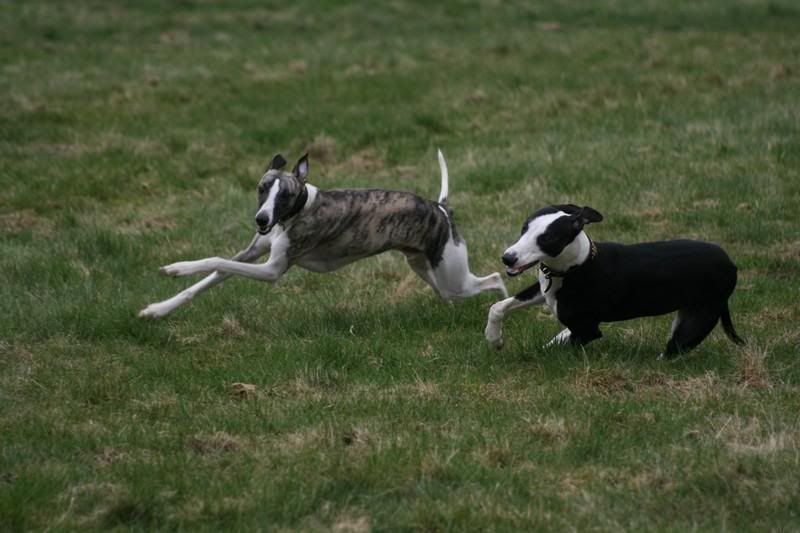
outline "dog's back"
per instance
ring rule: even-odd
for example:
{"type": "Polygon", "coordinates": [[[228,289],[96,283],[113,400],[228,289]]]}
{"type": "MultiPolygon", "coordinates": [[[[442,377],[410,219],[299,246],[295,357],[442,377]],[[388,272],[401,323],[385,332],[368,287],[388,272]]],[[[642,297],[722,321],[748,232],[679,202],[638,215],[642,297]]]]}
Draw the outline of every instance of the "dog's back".
{"type": "Polygon", "coordinates": [[[311,251],[329,259],[336,257],[359,259],[391,249],[425,254],[433,265],[437,264],[447,240],[453,235],[448,210],[434,202],[424,199],[413,193],[375,189],[319,190],[316,202],[304,216],[297,218],[289,230],[291,245],[288,256],[298,257],[311,251]]]}
{"type": "Polygon", "coordinates": [[[602,322],[625,320],[642,316],[655,316],[694,306],[717,302],[720,306],[725,303],[736,285],[737,269],[726,253],[719,246],[706,242],[686,240],[673,240],[629,245],[607,242],[597,243],[597,256],[566,277],[557,297],[561,310],[572,305],[580,306],[584,312],[588,311],[602,322]]]}

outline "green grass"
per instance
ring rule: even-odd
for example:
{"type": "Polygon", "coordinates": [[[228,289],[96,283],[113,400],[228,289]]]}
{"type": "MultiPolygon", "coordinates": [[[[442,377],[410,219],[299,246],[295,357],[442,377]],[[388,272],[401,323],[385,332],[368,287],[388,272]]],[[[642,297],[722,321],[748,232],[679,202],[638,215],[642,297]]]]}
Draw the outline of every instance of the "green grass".
{"type": "MultiPolygon", "coordinates": [[[[438,2],[182,2],[10,2],[0,11],[0,529],[375,530],[792,530],[800,523],[800,225],[800,9],[789,1],[438,2]],[[137,310],[187,287],[191,280],[162,278],[156,268],[176,260],[234,254],[252,237],[256,182],[271,154],[281,151],[291,160],[310,148],[313,184],[323,187],[375,186],[408,189],[432,198],[439,192],[435,147],[443,148],[451,173],[451,200],[476,273],[499,270],[499,257],[530,212],[551,202],[590,204],[606,216],[590,233],[596,239],[629,242],[684,236],[722,242],[741,270],[731,305],[735,324],[750,343],[740,350],[717,331],[694,352],[673,362],[657,362],[670,325],[667,316],[605,326],[605,337],[582,350],[539,348],[561,328],[545,310],[520,311],[505,322],[506,348],[498,354],[487,349],[482,336],[490,294],[454,306],[440,302],[397,255],[387,254],[324,276],[293,269],[276,287],[236,278],[159,322],[139,320],[137,310]]],[[[513,292],[531,283],[531,274],[507,282],[513,292]]]]}

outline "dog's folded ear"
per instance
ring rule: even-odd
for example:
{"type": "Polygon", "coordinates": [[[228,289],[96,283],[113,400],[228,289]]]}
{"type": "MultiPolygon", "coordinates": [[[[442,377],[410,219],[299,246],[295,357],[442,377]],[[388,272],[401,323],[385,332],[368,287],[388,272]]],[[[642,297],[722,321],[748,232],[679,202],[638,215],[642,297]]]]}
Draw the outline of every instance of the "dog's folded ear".
{"type": "Polygon", "coordinates": [[[580,211],[580,215],[583,219],[585,224],[602,222],[603,218],[602,214],[592,208],[588,206],[584,206],[580,211]]]}
{"type": "Polygon", "coordinates": [[[553,205],[553,207],[561,211],[570,215],[575,215],[581,211],[581,207],[573,204],[559,204],[557,205],[553,205]]]}
{"type": "Polygon", "coordinates": [[[266,171],[273,170],[279,170],[285,167],[287,163],[286,161],[280,153],[277,153],[272,159],[268,165],[266,171]]]}
{"type": "Polygon", "coordinates": [[[308,176],[309,169],[308,154],[307,152],[298,160],[295,166],[292,171],[293,175],[301,181],[305,183],[308,176]]]}
{"type": "Polygon", "coordinates": [[[585,225],[592,223],[600,222],[603,220],[603,216],[599,212],[588,206],[584,206],[570,215],[574,229],[578,232],[582,230],[585,225]]]}

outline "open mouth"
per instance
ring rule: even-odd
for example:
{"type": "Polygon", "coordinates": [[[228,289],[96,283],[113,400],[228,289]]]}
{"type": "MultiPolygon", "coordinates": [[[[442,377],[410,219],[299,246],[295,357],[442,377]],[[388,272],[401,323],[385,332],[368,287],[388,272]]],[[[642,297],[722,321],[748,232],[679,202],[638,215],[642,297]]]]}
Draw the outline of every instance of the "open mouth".
{"type": "Polygon", "coordinates": [[[265,227],[257,227],[257,233],[261,235],[266,235],[271,230],[271,226],[267,226],[265,227]]]}
{"type": "Polygon", "coordinates": [[[539,263],[539,260],[514,268],[507,267],[506,272],[509,277],[513,277],[518,275],[522,273],[532,267],[539,263]]]}

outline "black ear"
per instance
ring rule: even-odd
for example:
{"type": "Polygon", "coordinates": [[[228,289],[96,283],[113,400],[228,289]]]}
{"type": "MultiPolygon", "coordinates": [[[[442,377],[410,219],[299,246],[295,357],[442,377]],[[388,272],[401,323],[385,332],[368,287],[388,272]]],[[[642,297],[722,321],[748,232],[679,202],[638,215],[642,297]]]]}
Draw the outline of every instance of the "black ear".
{"type": "Polygon", "coordinates": [[[603,217],[601,213],[592,208],[588,206],[584,206],[580,212],[585,224],[594,223],[598,223],[602,221],[603,217]]]}
{"type": "Polygon", "coordinates": [[[305,182],[308,176],[309,169],[308,154],[309,153],[305,153],[297,162],[292,172],[296,178],[303,182],[305,182]]]}
{"type": "Polygon", "coordinates": [[[572,204],[562,204],[560,205],[551,206],[570,215],[574,215],[580,212],[582,210],[579,206],[572,204]]]}
{"type": "Polygon", "coordinates": [[[268,165],[266,171],[273,170],[279,170],[285,167],[287,163],[286,161],[280,153],[277,153],[272,159],[268,165]]]}
{"type": "Polygon", "coordinates": [[[599,212],[588,206],[584,206],[583,208],[579,208],[578,211],[571,215],[572,223],[576,231],[580,231],[587,224],[600,222],[603,220],[603,216],[599,212]]]}

